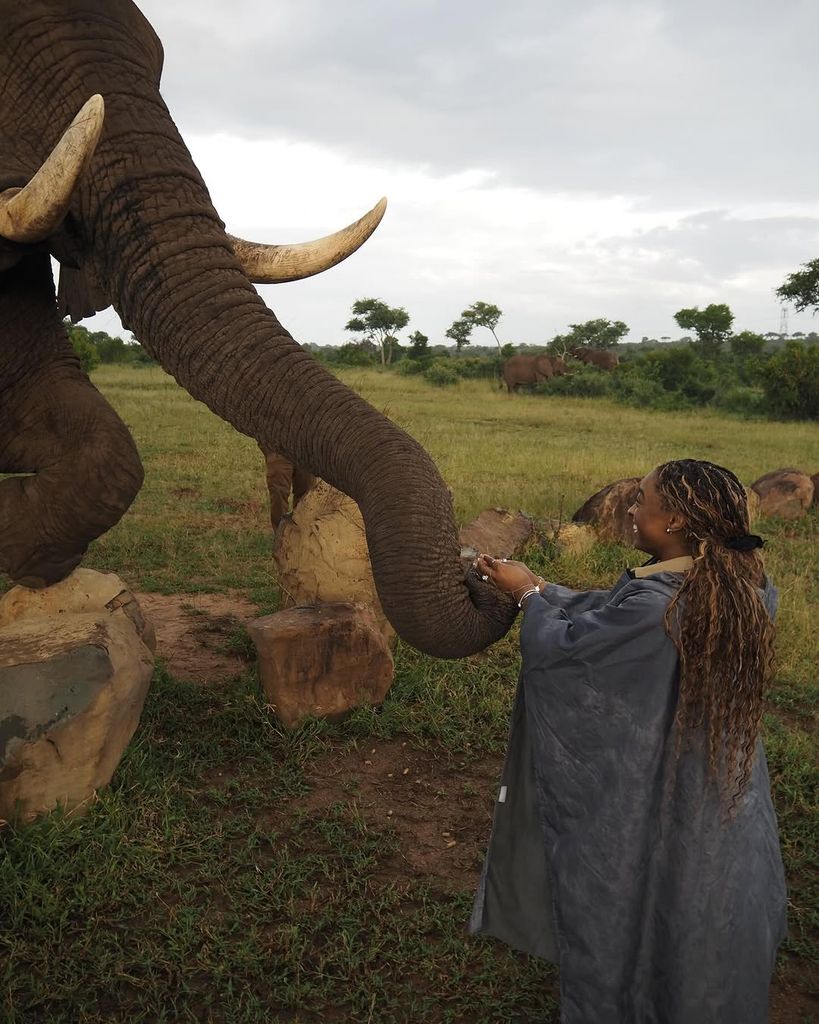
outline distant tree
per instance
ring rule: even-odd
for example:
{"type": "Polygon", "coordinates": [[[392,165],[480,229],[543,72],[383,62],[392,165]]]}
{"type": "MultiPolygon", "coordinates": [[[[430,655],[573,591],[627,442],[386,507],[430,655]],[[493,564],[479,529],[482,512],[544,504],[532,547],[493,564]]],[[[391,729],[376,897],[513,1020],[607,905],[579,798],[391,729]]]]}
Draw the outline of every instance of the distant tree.
{"type": "Polygon", "coordinates": [[[345,330],[361,334],[365,340],[377,345],[380,351],[382,366],[391,363],[396,332],[407,326],[410,316],[403,307],[392,308],[378,298],[367,298],[354,301],[352,308],[353,316],[345,326],[345,330]]]}
{"type": "Polygon", "coordinates": [[[501,352],[500,350],[501,357],[505,359],[510,358],[516,354],[516,346],[511,343],[505,343],[501,348],[501,352]]]}
{"type": "Polygon", "coordinates": [[[89,373],[100,364],[100,357],[96,347],[90,339],[90,332],[81,325],[71,325],[67,327],[69,338],[75,353],[79,359],[81,368],[85,373],[89,373]]]}
{"type": "Polygon", "coordinates": [[[752,357],[757,357],[761,355],[765,347],[765,338],[760,334],[750,331],[744,331],[730,336],[729,341],[729,345],[732,353],[736,359],[744,361],[752,357]]]}
{"type": "Polygon", "coordinates": [[[729,307],[724,304],[712,304],[701,310],[697,307],[680,309],[673,317],[681,328],[693,331],[696,337],[694,348],[706,359],[713,359],[718,355],[731,332],[734,316],[729,307]]]}
{"type": "Polygon", "coordinates": [[[776,291],[776,295],[783,301],[793,304],[796,310],[801,312],[812,307],[814,314],[819,308],[819,259],[814,259],[802,265],[801,269],[789,275],[784,282],[776,291]]]}
{"type": "Polygon", "coordinates": [[[462,347],[470,345],[470,337],[473,326],[473,324],[465,319],[457,319],[453,323],[445,332],[445,336],[456,342],[456,351],[460,352],[462,347]]]}
{"type": "Polygon", "coordinates": [[[461,318],[473,326],[484,327],[491,332],[500,353],[501,349],[501,344],[495,332],[496,327],[502,314],[500,308],[495,305],[477,301],[461,313],[461,318]]]}
{"type": "Polygon", "coordinates": [[[408,353],[409,358],[414,359],[420,359],[429,355],[428,337],[416,329],[408,338],[410,345],[408,353]]]}
{"type": "Polygon", "coordinates": [[[806,346],[799,342],[788,341],[782,350],[767,361],[761,381],[768,409],[775,414],[795,418],[819,419],[819,348],[806,346]]]}
{"type": "Polygon", "coordinates": [[[569,324],[570,331],[565,334],[555,336],[548,346],[549,350],[563,356],[571,349],[577,347],[587,347],[597,349],[613,349],[630,330],[624,322],[598,318],[579,324],[569,324]]]}

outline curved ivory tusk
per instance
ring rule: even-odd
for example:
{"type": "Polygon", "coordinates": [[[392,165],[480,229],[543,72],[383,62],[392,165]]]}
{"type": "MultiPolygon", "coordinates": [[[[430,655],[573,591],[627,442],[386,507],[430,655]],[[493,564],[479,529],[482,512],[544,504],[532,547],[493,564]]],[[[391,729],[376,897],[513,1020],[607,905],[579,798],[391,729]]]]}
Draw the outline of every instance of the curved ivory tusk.
{"type": "Polygon", "coordinates": [[[374,208],[354,223],[335,233],[313,241],[289,245],[271,245],[249,242],[229,234],[233,250],[250,280],[255,284],[278,283],[299,280],[319,273],[339,263],[359,248],[369,237],[381,221],[387,204],[386,198],[382,198],[374,208]]]}
{"type": "Polygon", "coordinates": [[[102,96],[95,94],[83,106],[49,156],[28,184],[22,188],[10,188],[0,194],[0,237],[19,243],[35,243],[49,237],[59,226],[67,213],[72,196],[81,175],[93,154],[101,133],[104,117],[104,102],[102,96]]]}

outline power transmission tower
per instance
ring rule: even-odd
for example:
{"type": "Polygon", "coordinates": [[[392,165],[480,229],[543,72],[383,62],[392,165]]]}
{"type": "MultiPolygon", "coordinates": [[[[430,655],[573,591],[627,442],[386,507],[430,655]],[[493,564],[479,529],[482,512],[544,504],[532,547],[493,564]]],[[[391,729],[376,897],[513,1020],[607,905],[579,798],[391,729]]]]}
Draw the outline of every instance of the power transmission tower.
{"type": "Polygon", "coordinates": [[[780,321],[779,332],[781,336],[787,337],[788,333],[788,307],[782,304],[780,312],[780,321]]]}

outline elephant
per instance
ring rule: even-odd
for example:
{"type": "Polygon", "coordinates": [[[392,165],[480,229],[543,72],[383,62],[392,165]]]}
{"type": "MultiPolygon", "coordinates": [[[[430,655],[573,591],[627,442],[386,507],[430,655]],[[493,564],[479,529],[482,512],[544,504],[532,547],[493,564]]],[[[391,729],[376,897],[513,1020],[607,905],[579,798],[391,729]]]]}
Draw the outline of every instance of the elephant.
{"type": "Polygon", "coordinates": [[[512,394],[519,385],[531,385],[555,376],[565,375],[567,371],[565,361],[561,357],[541,355],[517,355],[506,360],[503,365],[502,380],[506,385],[508,393],[512,394]]]}
{"type": "Polygon", "coordinates": [[[455,659],[479,651],[506,634],[518,610],[514,602],[464,569],[449,491],[429,456],[417,442],[320,366],[289,334],[255,291],[252,283],[291,280],[317,273],[349,255],[373,229],[383,213],[384,201],[353,226],[316,243],[266,248],[229,236],[159,91],[164,49],[149,22],[131,0],[0,0],[0,475],[0,520],[0,570],[27,587],[45,587],[64,578],[81,562],[90,542],[112,527],[126,512],[144,481],[139,454],[125,425],[78,366],[61,317],[81,318],[111,305],[153,358],[189,393],[261,446],[351,496],[361,508],[379,600],[400,637],[428,654],[455,659]],[[52,281],[51,256],[62,264],[57,295],[52,281]]]}
{"type": "Polygon", "coordinates": [[[587,365],[592,365],[604,370],[610,371],[619,365],[619,358],[617,354],[613,352],[583,347],[575,347],[568,352],[572,357],[587,365]]]}

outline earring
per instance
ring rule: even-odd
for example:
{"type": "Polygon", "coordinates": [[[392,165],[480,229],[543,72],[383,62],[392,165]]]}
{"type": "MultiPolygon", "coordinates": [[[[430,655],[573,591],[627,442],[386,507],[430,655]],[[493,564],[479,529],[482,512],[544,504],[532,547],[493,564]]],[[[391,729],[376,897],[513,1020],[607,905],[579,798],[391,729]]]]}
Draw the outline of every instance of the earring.
{"type": "Polygon", "coordinates": [[[666,527],[666,532],[670,534],[671,533],[675,532],[670,527],[666,527]]]}

